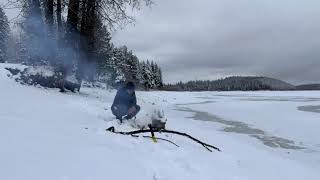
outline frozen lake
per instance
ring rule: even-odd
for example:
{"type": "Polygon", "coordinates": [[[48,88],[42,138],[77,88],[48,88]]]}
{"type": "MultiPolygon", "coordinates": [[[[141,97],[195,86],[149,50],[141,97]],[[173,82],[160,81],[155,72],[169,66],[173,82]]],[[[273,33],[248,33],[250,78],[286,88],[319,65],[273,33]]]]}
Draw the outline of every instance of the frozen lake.
{"type": "Polygon", "coordinates": [[[188,98],[177,95],[176,101],[181,101],[184,103],[176,103],[176,110],[195,113],[190,118],[196,120],[215,122],[225,126],[222,131],[248,135],[262,141],[265,145],[276,148],[295,149],[306,149],[302,144],[308,144],[317,149],[320,143],[318,136],[318,132],[317,125],[320,125],[320,92],[314,91],[273,92],[267,91],[265,92],[210,92],[188,93],[188,98]],[[280,137],[276,135],[281,135],[297,140],[295,141],[280,137]],[[308,128],[308,132],[304,131],[308,128]]]}
{"type": "Polygon", "coordinates": [[[318,91],[260,91],[256,92],[198,92],[176,93],[163,93],[167,96],[169,96],[174,103],[174,110],[186,113],[185,118],[199,121],[212,122],[217,131],[229,134],[234,137],[250,142],[254,139],[253,143],[261,144],[275,153],[282,153],[293,154],[292,158],[317,168],[320,170],[320,112],[320,92],[318,91]]]}

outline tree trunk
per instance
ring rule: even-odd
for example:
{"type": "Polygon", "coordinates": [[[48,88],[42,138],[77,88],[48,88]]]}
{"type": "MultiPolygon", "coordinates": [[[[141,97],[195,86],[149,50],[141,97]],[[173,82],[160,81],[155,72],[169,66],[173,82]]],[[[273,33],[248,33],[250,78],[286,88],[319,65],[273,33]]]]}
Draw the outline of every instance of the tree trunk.
{"type": "MultiPolygon", "coordinates": [[[[79,11],[79,0],[69,0],[68,12],[67,19],[66,39],[66,43],[67,47],[65,50],[67,56],[63,62],[62,73],[63,71],[64,83],[66,78],[66,77],[70,75],[72,76],[76,67],[77,67],[79,56],[78,52],[79,46],[79,34],[78,29],[79,17],[78,19],[79,11]]],[[[78,79],[79,83],[82,81],[78,79]]],[[[65,85],[65,83],[62,84],[65,85]]]]}
{"type": "Polygon", "coordinates": [[[78,32],[77,28],[79,19],[78,17],[79,11],[79,0],[70,0],[69,3],[68,11],[67,22],[67,35],[68,43],[71,45],[75,45],[75,43],[73,43],[76,39],[76,35],[78,32]]]}
{"type": "Polygon", "coordinates": [[[87,37],[86,33],[87,23],[87,0],[83,0],[81,6],[81,20],[80,37],[80,58],[81,56],[78,69],[78,75],[81,79],[85,78],[85,73],[84,69],[86,68],[87,54],[87,37]]]}
{"type": "Polygon", "coordinates": [[[81,38],[80,43],[81,51],[80,49],[81,54],[81,58],[80,73],[82,77],[87,79],[88,80],[92,81],[94,79],[94,75],[96,70],[95,65],[95,43],[96,43],[95,39],[96,17],[96,0],[89,0],[87,1],[83,1],[81,12],[82,17],[81,20],[81,38]]]}
{"type": "Polygon", "coordinates": [[[45,12],[46,20],[48,28],[48,35],[52,37],[53,37],[53,29],[54,17],[53,19],[54,13],[53,9],[54,5],[54,1],[52,0],[46,0],[46,5],[45,12]]]}
{"type": "Polygon", "coordinates": [[[63,28],[62,25],[62,7],[61,0],[57,0],[57,7],[56,14],[57,18],[58,34],[57,39],[58,37],[58,40],[59,42],[62,37],[63,28]]]}
{"type": "Polygon", "coordinates": [[[38,0],[32,0],[32,6],[31,4],[32,9],[31,7],[31,12],[33,16],[41,16],[41,8],[40,1],[38,0]]]}
{"type": "Polygon", "coordinates": [[[88,51],[89,53],[93,53],[95,49],[95,31],[97,19],[96,12],[96,0],[91,0],[88,2],[87,11],[87,18],[88,18],[86,31],[87,31],[88,49],[88,51]]]}
{"type": "Polygon", "coordinates": [[[88,16],[87,29],[88,37],[87,35],[88,51],[88,56],[89,58],[87,60],[90,68],[88,72],[88,79],[93,82],[96,71],[96,51],[95,47],[96,43],[96,31],[95,31],[97,27],[96,4],[96,0],[90,0],[88,3],[87,10],[88,16]]]}

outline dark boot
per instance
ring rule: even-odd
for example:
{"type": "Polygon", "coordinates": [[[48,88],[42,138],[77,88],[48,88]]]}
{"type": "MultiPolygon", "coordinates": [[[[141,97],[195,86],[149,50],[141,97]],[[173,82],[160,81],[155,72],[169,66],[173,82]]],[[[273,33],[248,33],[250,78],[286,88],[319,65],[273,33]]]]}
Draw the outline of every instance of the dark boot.
{"type": "Polygon", "coordinates": [[[123,121],[123,120],[121,116],[120,117],[116,117],[116,120],[117,118],[120,122],[121,124],[123,121]]]}
{"type": "Polygon", "coordinates": [[[126,114],[127,110],[127,108],[123,106],[113,106],[112,105],[111,110],[114,116],[115,115],[117,120],[118,118],[122,124],[123,119],[122,117],[126,114]]]}
{"type": "Polygon", "coordinates": [[[140,110],[140,106],[139,105],[135,105],[135,107],[136,111],[131,114],[124,117],[126,120],[132,119],[134,117],[138,114],[140,110]]]}

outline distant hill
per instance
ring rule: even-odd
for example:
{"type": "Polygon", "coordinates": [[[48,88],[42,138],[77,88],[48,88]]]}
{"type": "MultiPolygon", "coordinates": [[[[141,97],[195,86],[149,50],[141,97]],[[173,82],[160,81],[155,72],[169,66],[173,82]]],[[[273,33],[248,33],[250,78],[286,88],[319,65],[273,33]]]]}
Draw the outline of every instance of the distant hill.
{"type": "Polygon", "coordinates": [[[229,77],[221,80],[217,80],[216,83],[221,84],[223,89],[227,89],[231,86],[232,91],[233,90],[294,90],[295,86],[283,81],[277,79],[266,77],[259,77],[251,76],[241,77],[236,76],[232,77],[229,77]]]}
{"type": "Polygon", "coordinates": [[[302,84],[304,85],[300,85],[296,86],[296,89],[299,90],[320,90],[320,84],[302,84]]]}
{"type": "Polygon", "coordinates": [[[269,86],[271,90],[295,90],[296,88],[295,86],[284,81],[272,78],[265,77],[261,77],[257,79],[259,80],[257,81],[259,81],[263,84],[269,86]]]}
{"type": "Polygon", "coordinates": [[[190,81],[186,83],[179,82],[179,83],[172,85],[165,85],[164,90],[181,91],[244,91],[267,90],[295,90],[296,88],[295,86],[283,81],[277,79],[265,77],[251,76],[235,76],[213,81],[190,81]]]}

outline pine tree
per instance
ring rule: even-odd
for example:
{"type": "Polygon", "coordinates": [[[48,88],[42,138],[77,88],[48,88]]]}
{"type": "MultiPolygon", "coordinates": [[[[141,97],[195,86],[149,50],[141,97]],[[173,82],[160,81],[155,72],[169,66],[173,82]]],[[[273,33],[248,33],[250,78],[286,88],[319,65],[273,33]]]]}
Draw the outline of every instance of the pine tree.
{"type": "Polygon", "coordinates": [[[131,50],[129,52],[128,50],[125,46],[123,49],[122,47],[122,57],[120,58],[121,60],[124,64],[120,67],[124,73],[125,77],[125,78],[127,81],[131,81],[135,83],[135,84],[139,84],[139,59],[135,56],[131,50]]]}
{"type": "Polygon", "coordinates": [[[47,48],[44,44],[46,37],[45,29],[41,11],[41,5],[39,0],[29,0],[31,1],[26,1],[26,4],[24,10],[23,8],[24,18],[24,22],[22,22],[21,26],[23,31],[22,38],[22,43],[25,45],[22,45],[26,48],[24,49],[27,55],[26,63],[32,65],[38,65],[47,64],[46,60],[45,60],[44,56],[46,56],[47,48]]]}
{"type": "Polygon", "coordinates": [[[154,73],[155,80],[155,84],[156,88],[158,88],[162,86],[162,73],[160,68],[155,62],[154,66],[153,75],[154,73]]]}
{"type": "Polygon", "coordinates": [[[154,88],[155,87],[154,82],[152,70],[151,65],[149,61],[148,59],[146,63],[143,63],[142,72],[143,77],[144,85],[146,89],[154,88]]]}
{"type": "Polygon", "coordinates": [[[48,36],[53,37],[54,33],[53,34],[54,18],[54,0],[45,0],[45,13],[47,28],[48,36]]]}
{"type": "Polygon", "coordinates": [[[57,26],[58,26],[57,29],[58,29],[57,34],[57,38],[59,42],[60,46],[61,44],[61,40],[63,37],[62,35],[63,31],[62,16],[62,3],[61,1],[63,0],[57,0],[56,10],[57,26]]]}
{"type": "Polygon", "coordinates": [[[9,38],[10,28],[7,16],[6,17],[5,13],[1,7],[0,5],[0,62],[5,62],[6,58],[7,50],[7,43],[9,38]]]}
{"type": "Polygon", "coordinates": [[[150,87],[149,81],[149,77],[147,73],[147,65],[144,61],[140,63],[139,73],[140,75],[140,84],[142,84],[145,89],[149,89],[150,87]]]}
{"type": "Polygon", "coordinates": [[[78,30],[79,16],[79,12],[80,4],[79,0],[69,0],[68,12],[67,21],[67,27],[66,34],[67,44],[72,46],[73,47],[77,46],[78,41],[75,41],[78,39],[77,35],[79,31],[78,30]]]}
{"type": "MultiPolygon", "coordinates": [[[[134,81],[138,86],[142,84],[149,88],[156,88],[160,85],[159,68],[155,62],[139,62],[139,58],[125,46],[115,48],[111,42],[111,35],[108,31],[116,25],[124,24],[131,21],[133,18],[126,14],[126,10],[129,6],[137,10],[144,3],[149,4],[152,0],[113,0],[109,1],[105,0],[33,0],[19,0],[23,7],[22,13],[24,18],[21,24],[21,31],[20,38],[13,39],[14,45],[11,47],[17,47],[14,53],[19,61],[28,65],[50,65],[55,67],[56,72],[62,76],[61,79],[64,83],[69,75],[74,76],[76,73],[79,83],[84,76],[91,76],[86,80],[100,80],[114,84],[123,81],[134,81]],[[64,28],[64,22],[62,14],[66,14],[67,17],[64,28]]],[[[4,61],[5,44],[5,33],[9,27],[8,21],[4,14],[2,9],[0,9],[0,55],[0,61],[4,61]]]]}
{"type": "Polygon", "coordinates": [[[152,81],[151,80],[153,88],[157,86],[156,83],[157,85],[157,80],[156,69],[155,65],[157,65],[153,62],[155,61],[151,61],[150,66],[151,73],[151,77],[152,81]]]}
{"type": "Polygon", "coordinates": [[[112,68],[114,69],[114,73],[113,78],[114,79],[116,84],[122,82],[122,81],[126,81],[125,71],[126,67],[125,60],[125,55],[127,51],[127,47],[125,46],[121,46],[123,47],[116,48],[113,50],[112,61],[112,68]]]}
{"type": "Polygon", "coordinates": [[[98,79],[99,79],[105,82],[110,82],[111,80],[112,74],[116,73],[115,72],[115,70],[113,67],[113,58],[112,60],[113,54],[113,48],[114,48],[111,42],[111,35],[108,30],[106,26],[101,23],[96,31],[96,36],[100,38],[98,38],[96,44],[97,70],[98,79]]]}
{"type": "Polygon", "coordinates": [[[163,83],[162,72],[161,68],[159,66],[159,73],[158,71],[159,75],[159,78],[160,86],[158,87],[162,88],[163,87],[163,83]]]}

